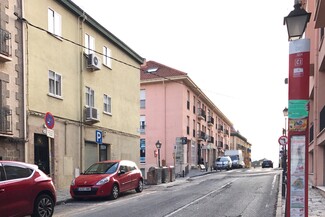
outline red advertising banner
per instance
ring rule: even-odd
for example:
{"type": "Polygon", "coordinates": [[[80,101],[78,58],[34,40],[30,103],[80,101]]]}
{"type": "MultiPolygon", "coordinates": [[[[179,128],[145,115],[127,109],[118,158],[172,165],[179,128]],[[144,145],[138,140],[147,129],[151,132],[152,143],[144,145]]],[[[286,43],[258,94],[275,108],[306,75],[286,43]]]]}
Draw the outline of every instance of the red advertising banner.
{"type": "Polygon", "coordinates": [[[290,42],[289,53],[289,86],[290,84],[289,92],[289,100],[300,99],[298,100],[305,99],[309,99],[309,67],[310,58],[309,43],[295,43],[300,41],[304,42],[305,38],[300,40],[290,42]]]}
{"type": "Polygon", "coordinates": [[[288,120],[289,124],[288,135],[288,169],[287,177],[286,216],[295,217],[308,217],[308,115],[309,93],[309,83],[310,51],[310,39],[298,39],[300,40],[291,41],[289,45],[289,87],[288,94],[289,92],[288,120]]]}

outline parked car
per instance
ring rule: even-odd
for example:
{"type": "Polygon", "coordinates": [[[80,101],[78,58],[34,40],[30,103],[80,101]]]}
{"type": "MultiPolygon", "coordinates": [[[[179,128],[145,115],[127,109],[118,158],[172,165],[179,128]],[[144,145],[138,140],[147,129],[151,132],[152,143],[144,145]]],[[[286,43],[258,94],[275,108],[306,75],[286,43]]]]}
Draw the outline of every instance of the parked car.
{"type": "Polygon", "coordinates": [[[232,169],[232,161],[230,157],[228,156],[221,156],[223,157],[218,157],[215,162],[214,167],[215,170],[221,170],[225,169],[228,170],[232,169]]]}
{"type": "Polygon", "coordinates": [[[72,198],[77,199],[85,198],[104,197],[108,197],[111,199],[117,199],[120,192],[126,192],[124,191],[134,190],[139,193],[143,191],[143,180],[142,173],[134,162],[127,160],[117,160],[115,161],[104,161],[96,163],[92,165],[83,173],[72,181],[70,188],[70,194],[72,198]]]}
{"type": "Polygon", "coordinates": [[[262,168],[273,168],[273,162],[270,160],[264,160],[262,163],[262,168]]]}
{"type": "Polygon", "coordinates": [[[53,215],[56,199],[56,190],[51,178],[40,170],[37,165],[14,161],[0,161],[0,213],[1,217],[24,216],[30,215],[34,217],[49,217],[53,215]]]}

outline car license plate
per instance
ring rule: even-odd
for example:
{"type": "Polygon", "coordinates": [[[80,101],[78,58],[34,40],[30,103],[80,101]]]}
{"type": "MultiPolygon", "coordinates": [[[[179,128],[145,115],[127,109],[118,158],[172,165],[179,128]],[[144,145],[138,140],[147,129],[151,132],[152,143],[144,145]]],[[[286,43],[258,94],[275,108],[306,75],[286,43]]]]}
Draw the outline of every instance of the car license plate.
{"type": "Polygon", "coordinates": [[[78,191],[91,191],[91,188],[89,187],[80,187],[79,186],[78,191]]]}

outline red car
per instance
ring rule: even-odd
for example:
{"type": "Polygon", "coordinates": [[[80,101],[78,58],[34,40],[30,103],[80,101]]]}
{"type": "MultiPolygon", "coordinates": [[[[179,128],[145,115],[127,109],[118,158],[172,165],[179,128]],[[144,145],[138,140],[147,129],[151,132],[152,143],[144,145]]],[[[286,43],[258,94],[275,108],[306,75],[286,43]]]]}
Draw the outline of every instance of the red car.
{"type": "Polygon", "coordinates": [[[34,217],[49,217],[53,215],[56,199],[56,191],[51,178],[49,177],[39,169],[37,165],[13,161],[0,161],[0,213],[1,217],[8,217],[6,216],[14,217],[30,215],[34,217]]]}
{"type": "Polygon", "coordinates": [[[123,192],[131,190],[136,190],[136,192],[142,192],[143,188],[143,179],[142,174],[135,163],[131,161],[125,160],[117,160],[115,161],[104,161],[96,163],[92,165],[83,173],[72,181],[70,188],[70,193],[72,198],[76,199],[87,198],[104,197],[108,197],[111,199],[117,199],[120,192],[123,192]]]}

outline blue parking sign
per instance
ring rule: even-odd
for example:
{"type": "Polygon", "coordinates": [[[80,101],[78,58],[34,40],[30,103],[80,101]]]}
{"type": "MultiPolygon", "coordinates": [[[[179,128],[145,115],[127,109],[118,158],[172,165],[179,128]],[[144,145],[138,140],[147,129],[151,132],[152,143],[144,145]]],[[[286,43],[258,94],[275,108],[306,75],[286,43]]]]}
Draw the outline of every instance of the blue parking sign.
{"type": "Polygon", "coordinates": [[[101,144],[102,144],[102,131],[98,130],[96,130],[96,143],[101,144]]]}

